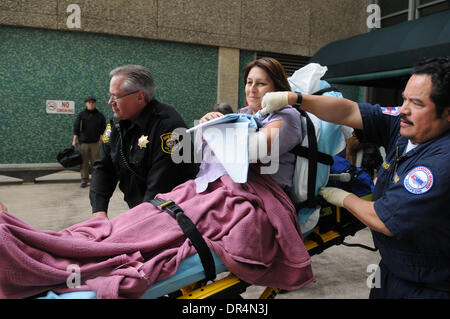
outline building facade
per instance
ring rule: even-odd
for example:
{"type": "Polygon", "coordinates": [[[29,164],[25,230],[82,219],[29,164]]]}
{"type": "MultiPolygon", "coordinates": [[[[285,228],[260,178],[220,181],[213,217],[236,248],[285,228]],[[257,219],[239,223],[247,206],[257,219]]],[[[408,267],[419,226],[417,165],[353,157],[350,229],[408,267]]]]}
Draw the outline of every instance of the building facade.
{"type": "Polygon", "coordinates": [[[110,70],[122,64],[141,64],[152,70],[156,82],[158,99],[177,108],[190,127],[218,101],[226,101],[235,109],[244,105],[242,70],[245,65],[259,55],[272,55],[296,66],[304,64],[322,47],[330,42],[367,32],[367,0],[189,0],[90,0],[1,0],[0,8],[0,163],[36,163],[55,162],[57,152],[71,143],[72,127],[76,114],[84,108],[84,97],[91,95],[97,96],[97,108],[109,118],[112,114],[107,99],[110,70]],[[53,100],[67,107],[66,111],[58,113],[51,112],[53,100]]]}

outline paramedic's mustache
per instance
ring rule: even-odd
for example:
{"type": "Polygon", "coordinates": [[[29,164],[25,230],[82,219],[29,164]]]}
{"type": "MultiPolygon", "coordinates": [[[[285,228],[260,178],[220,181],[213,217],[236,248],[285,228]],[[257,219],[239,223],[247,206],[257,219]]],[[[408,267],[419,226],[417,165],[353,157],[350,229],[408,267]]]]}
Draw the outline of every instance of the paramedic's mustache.
{"type": "Polygon", "coordinates": [[[402,120],[408,124],[410,125],[414,125],[413,122],[409,121],[406,116],[405,114],[400,114],[400,120],[402,120]]]}

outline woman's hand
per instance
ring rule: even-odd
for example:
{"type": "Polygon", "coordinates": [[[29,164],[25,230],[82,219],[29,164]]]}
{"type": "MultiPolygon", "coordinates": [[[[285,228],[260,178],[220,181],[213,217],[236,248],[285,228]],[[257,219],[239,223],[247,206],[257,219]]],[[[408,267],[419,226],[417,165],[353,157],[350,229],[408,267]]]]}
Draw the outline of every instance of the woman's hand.
{"type": "Polygon", "coordinates": [[[207,121],[224,116],[222,113],[218,112],[210,112],[206,114],[200,119],[200,123],[203,123],[207,121]]]}

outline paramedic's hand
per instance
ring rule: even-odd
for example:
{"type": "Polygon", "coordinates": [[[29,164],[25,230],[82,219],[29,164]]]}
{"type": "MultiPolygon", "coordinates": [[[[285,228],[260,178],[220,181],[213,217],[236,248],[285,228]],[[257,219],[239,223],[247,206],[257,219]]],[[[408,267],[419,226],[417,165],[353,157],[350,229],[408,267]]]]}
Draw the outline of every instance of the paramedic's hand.
{"type": "Polygon", "coordinates": [[[271,113],[278,110],[283,107],[289,104],[288,98],[289,96],[289,92],[287,91],[282,91],[284,92],[277,91],[279,92],[269,92],[264,95],[262,100],[261,107],[262,107],[261,114],[263,116],[269,113],[271,113]]]}
{"type": "Polygon", "coordinates": [[[107,213],[104,211],[98,211],[100,212],[96,212],[92,214],[92,218],[99,217],[109,218],[107,217],[107,213]]]}
{"type": "Polygon", "coordinates": [[[0,201],[0,212],[8,212],[8,208],[7,210],[6,206],[4,206],[0,201]]]}
{"type": "Polygon", "coordinates": [[[346,197],[352,193],[348,192],[338,188],[332,187],[324,187],[320,189],[319,193],[325,200],[331,204],[336,206],[343,207],[343,202],[346,197]]]}

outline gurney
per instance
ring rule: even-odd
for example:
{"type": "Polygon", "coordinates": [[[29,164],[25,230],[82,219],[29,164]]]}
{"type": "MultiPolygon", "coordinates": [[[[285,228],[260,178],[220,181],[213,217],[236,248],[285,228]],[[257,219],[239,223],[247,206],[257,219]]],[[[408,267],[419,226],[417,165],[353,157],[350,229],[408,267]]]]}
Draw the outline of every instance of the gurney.
{"type": "MultiPolygon", "coordinates": [[[[206,284],[202,282],[205,277],[205,273],[198,254],[188,257],[182,262],[175,275],[165,280],[152,285],[141,298],[146,299],[166,298],[189,299],[224,298],[240,299],[240,294],[244,293],[250,285],[232,274],[227,272],[227,268],[213,252],[216,272],[221,275],[220,279],[206,284]]],[[[304,240],[306,248],[311,256],[321,253],[330,247],[341,244],[345,244],[344,240],[348,236],[354,236],[355,233],[365,227],[364,225],[352,217],[350,213],[342,209],[335,208],[334,212],[327,216],[327,223],[315,227],[313,232],[304,240]]],[[[37,298],[40,299],[96,299],[96,293],[92,291],[78,291],[59,294],[49,291],[43,296],[37,298]]],[[[261,299],[270,299],[275,297],[279,291],[276,287],[267,287],[259,297],[261,299]]],[[[370,200],[370,195],[363,198],[370,200]]]]}
{"type": "MultiPolygon", "coordinates": [[[[330,157],[340,152],[345,146],[345,139],[349,136],[349,132],[345,133],[341,126],[322,121],[311,114],[302,114],[302,120],[304,128],[309,127],[304,133],[305,138],[301,146],[314,151],[307,151],[306,158],[298,155],[295,176],[313,176],[313,180],[304,178],[295,180],[294,193],[290,195],[294,203],[302,203],[296,206],[305,246],[311,256],[321,253],[328,248],[335,245],[342,244],[347,236],[352,236],[365,226],[343,208],[333,207],[317,197],[319,188],[326,186],[330,177],[336,177],[338,181],[347,178],[340,175],[334,176],[330,175],[331,162],[322,163],[313,153],[328,154],[330,157]],[[315,159],[314,165],[310,165],[312,154],[315,159]],[[316,141],[316,145],[310,145],[316,141]]],[[[146,299],[163,298],[194,299],[215,298],[238,298],[250,285],[229,272],[220,259],[212,252],[214,262],[215,272],[219,276],[216,280],[205,282],[205,270],[201,262],[199,254],[195,254],[183,260],[174,275],[167,279],[152,285],[140,298],[146,299]]],[[[45,299],[96,299],[96,293],[92,291],[79,291],[59,294],[49,291],[43,296],[38,297],[45,299]]],[[[320,94],[336,96],[342,96],[323,81],[320,81],[320,94]]],[[[261,299],[274,298],[278,292],[278,287],[267,287],[260,296],[261,299]]],[[[364,194],[363,198],[370,200],[372,194],[364,194]]]]}
{"type": "MultiPolygon", "coordinates": [[[[141,298],[146,299],[167,298],[190,299],[221,298],[229,298],[233,299],[240,298],[240,294],[244,293],[250,285],[227,271],[226,267],[213,252],[216,273],[221,277],[213,282],[204,283],[205,273],[198,254],[189,257],[182,261],[180,266],[175,274],[169,278],[153,285],[149,288],[141,298]]],[[[337,207],[324,207],[324,215],[312,232],[305,238],[304,243],[308,251],[311,256],[321,253],[330,247],[341,244],[345,244],[344,240],[348,236],[352,236],[358,231],[364,228],[365,226],[344,209],[337,207]]],[[[81,291],[58,294],[50,291],[44,296],[38,298],[43,299],[96,299],[96,293],[92,291],[81,291]]],[[[277,287],[267,287],[259,297],[261,299],[273,298],[277,295],[278,291],[277,287]]],[[[371,195],[363,197],[370,200],[371,195]]]]}
{"type": "MultiPolygon", "coordinates": [[[[212,253],[214,261],[215,273],[219,275],[219,279],[204,283],[205,272],[198,253],[183,260],[175,274],[169,278],[153,285],[140,297],[146,299],[163,298],[197,299],[210,298],[238,298],[250,285],[227,271],[226,267],[216,255],[212,253]]],[[[344,243],[345,237],[353,235],[365,226],[353,217],[350,213],[339,207],[330,207],[324,202],[317,202],[317,207],[303,207],[298,210],[298,216],[303,233],[305,246],[311,256],[322,252],[331,246],[344,243]]],[[[338,153],[345,145],[345,140],[342,135],[340,126],[329,123],[322,122],[310,115],[304,115],[306,121],[307,117],[312,117],[315,123],[317,144],[317,151],[332,154],[338,153]]],[[[51,291],[38,298],[51,299],[96,299],[96,293],[92,291],[80,291],[58,294],[51,291]]],[[[326,185],[330,176],[330,166],[319,163],[317,165],[315,195],[319,188],[326,185]]],[[[267,287],[259,298],[274,298],[278,292],[277,287],[267,287]]],[[[307,188],[308,181],[302,180],[305,185],[296,185],[301,189],[307,188]]],[[[307,191],[298,196],[308,197],[307,191]]],[[[364,198],[370,199],[370,194],[364,198]]]]}

